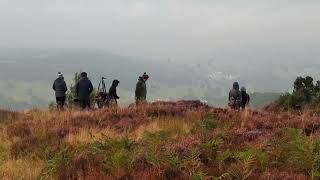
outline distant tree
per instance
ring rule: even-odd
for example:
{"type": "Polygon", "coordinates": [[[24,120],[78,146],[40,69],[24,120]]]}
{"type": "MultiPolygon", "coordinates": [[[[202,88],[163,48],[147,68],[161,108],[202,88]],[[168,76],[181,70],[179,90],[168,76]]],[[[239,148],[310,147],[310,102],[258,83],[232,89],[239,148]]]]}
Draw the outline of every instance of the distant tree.
{"type": "Polygon", "coordinates": [[[320,80],[319,82],[318,80],[316,84],[313,83],[313,78],[309,76],[303,77],[300,77],[302,76],[296,78],[293,85],[294,88],[292,93],[287,93],[283,95],[278,99],[278,103],[282,108],[287,109],[293,108],[294,109],[298,109],[302,108],[306,106],[313,107],[320,107],[320,80]]]}
{"type": "MultiPolygon", "coordinates": [[[[70,105],[77,105],[77,103],[73,101],[77,98],[76,91],[76,85],[79,81],[81,78],[81,73],[83,72],[77,72],[75,73],[74,74],[73,81],[70,86],[69,90],[66,95],[67,103],[70,105]]],[[[93,105],[95,102],[95,89],[94,89],[90,96],[90,101],[93,105]]]]}
{"type": "Polygon", "coordinates": [[[76,85],[78,81],[79,81],[81,77],[80,76],[81,72],[77,72],[75,73],[74,74],[73,80],[70,86],[69,90],[66,95],[67,102],[69,105],[73,105],[75,104],[74,99],[78,98],[76,96],[76,85]]]}
{"type": "Polygon", "coordinates": [[[315,89],[314,87],[315,93],[320,93],[320,81],[317,81],[315,85],[315,89]]]}

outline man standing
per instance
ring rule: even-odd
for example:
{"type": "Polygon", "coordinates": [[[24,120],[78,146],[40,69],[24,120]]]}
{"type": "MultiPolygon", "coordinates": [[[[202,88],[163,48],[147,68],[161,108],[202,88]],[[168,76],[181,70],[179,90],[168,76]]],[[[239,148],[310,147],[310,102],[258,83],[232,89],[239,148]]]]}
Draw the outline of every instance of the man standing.
{"type": "Polygon", "coordinates": [[[229,105],[232,109],[239,110],[241,106],[241,94],[239,84],[238,82],[234,82],[233,84],[233,88],[230,90],[229,95],[229,105]]]}
{"type": "Polygon", "coordinates": [[[242,101],[241,106],[242,109],[245,109],[247,105],[248,105],[250,101],[250,97],[248,93],[246,92],[246,88],[245,87],[241,87],[241,97],[242,101]]]}
{"type": "Polygon", "coordinates": [[[138,81],[136,85],[135,96],[136,101],[136,105],[138,105],[142,103],[146,102],[147,91],[146,82],[149,78],[149,77],[146,73],[145,71],[144,74],[141,76],[140,76],[138,81]]]}
{"type": "Polygon", "coordinates": [[[112,82],[112,86],[110,87],[108,97],[107,104],[110,108],[111,104],[112,106],[113,100],[117,106],[117,103],[118,105],[117,100],[121,98],[117,95],[117,88],[120,82],[119,80],[115,80],[112,82]]]}
{"type": "Polygon", "coordinates": [[[88,107],[89,109],[90,107],[90,95],[93,91],[93,86],[90,80],[88,79],[87,74],[86,72],[82,72],[81,75],[81,77],[79,81],[76,85],[76,94],[78,98],[80,105],[81,106],[83,110],[88,107]]]}
{"type": "Polygon", "coordinates": [[[66,98],[67,86],[64,80],[63,74],[60,72],[58,72],[58,77],[54,82],[52,87],[55,92],[57,107],[59,110],[63,110],[66,98]]]}

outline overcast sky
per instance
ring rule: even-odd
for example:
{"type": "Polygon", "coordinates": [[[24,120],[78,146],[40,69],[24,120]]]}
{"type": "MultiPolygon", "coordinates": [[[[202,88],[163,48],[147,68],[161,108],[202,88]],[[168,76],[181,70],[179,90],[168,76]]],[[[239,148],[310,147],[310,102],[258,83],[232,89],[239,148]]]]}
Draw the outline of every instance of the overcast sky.
{"type": "Polygon", "coordinates": [[[320,48],[320,0],[0,0],[0,47],[33,47],[56,48],[99,48],[127,56],[139,56],[149,58],[172,58],[181,61],[189,59],[209,58],[219,51],[231,51],[245,47],[250,48],[282,48],[286,50],[292,48],[307,47],[320,48]]]}

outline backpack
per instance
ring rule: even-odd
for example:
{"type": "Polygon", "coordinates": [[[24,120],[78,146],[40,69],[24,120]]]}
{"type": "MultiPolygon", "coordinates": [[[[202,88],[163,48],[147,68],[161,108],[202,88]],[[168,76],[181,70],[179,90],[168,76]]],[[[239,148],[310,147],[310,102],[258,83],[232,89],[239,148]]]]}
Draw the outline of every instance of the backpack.
{"type": "Polygon", "coordinates": [[[239,109],[242,102],[241,103],[241,99],[242,98],[238,97],[231,96],[228,104],[232,109],[239,109]]]}

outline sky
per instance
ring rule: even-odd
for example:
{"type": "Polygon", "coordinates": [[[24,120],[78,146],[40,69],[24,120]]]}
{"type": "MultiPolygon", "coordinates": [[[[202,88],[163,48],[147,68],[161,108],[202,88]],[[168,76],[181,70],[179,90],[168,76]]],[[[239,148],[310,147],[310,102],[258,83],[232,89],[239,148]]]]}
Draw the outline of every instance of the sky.
{"type": "MultiPolygon", "coordinates": [[[[304,48],[304,53],[308,53],[308,49],[313,49],[313,52],[320,51],[320,0],[314,0],[186,0],[0,0],[0,47],[21,48],[94,48],[103,49],[117,54],[154,59],[173,59],[180,62],[193,61],[200,59],[208,59],[220,52],[231,53],[249,49],[262,51],[265,55],[275,49],[286,51],[296,51],[304,48]]],[[[316,52],[313,59],[319,59],[320,55],[316,52]]]]}

